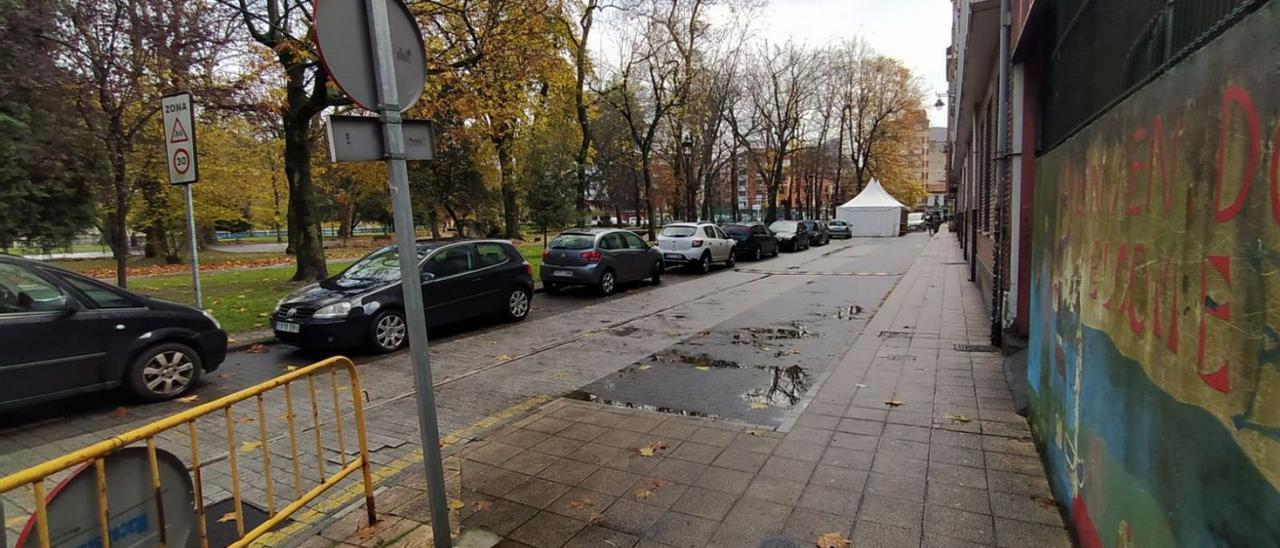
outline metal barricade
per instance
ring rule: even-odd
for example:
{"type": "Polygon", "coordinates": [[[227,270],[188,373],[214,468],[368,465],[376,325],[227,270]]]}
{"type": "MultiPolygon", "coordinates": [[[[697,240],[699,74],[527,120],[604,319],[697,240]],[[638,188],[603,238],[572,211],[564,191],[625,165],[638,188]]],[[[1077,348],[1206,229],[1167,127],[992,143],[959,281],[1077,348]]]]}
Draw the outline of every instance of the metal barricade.
{"type": "Polygon", "coordinates": [[[296,369],[273,379],[192,408],[0,479],[0,495],[28,486],[34,499],[34,530],[41,548],[51,547],[46,481],[50,477],[79,466],[91,466],[96,479],[98,532],[102,541],[94,545],[110,548],[112,535],[109,510],[110,499],[105,458],[126,448],[145,444],[151,476],[145,479],[154,490],[159,519],[160,545],[165,545],[160,468],[157,463],[157,435],[184,429],[190,448],[190,462],[186,464],[194,489],[195,512],[201,548],[209,548],[206,524],[197,420],[219,413],[224,416],[237,540],[229,546],[248,546],[341,481],[357,471],[361,472],[369,524],[375,522],[376,518],[361,391],[358,373],[351,359],[338,356],[296,369]],[[237,447],[236,422],[233,405],[255,399],[258,441],[245,443],[256,451],[259,444],[262,452],[267,520],[246,532],[237,453],[246,452],[244,447],[237,447]],[[288,440],[292,461],[293,499],[278,509],[273,481],[264,395],[277,389],[282,389],[286,408],[284,420],[288,427],[288,440]],[[316,485],[305,491],[299,463],[299,438],[292,387],[302,383],[310,395],[309,413],[313,432],[319,477],[316,485]],[[317,389],[317,377],[328,377],[341,466],[334,474],[326,474],[319,401],[321,391],[317,389]],[[343,416],[338,371],[346,371],[359,452],[353,461],[346,462],[347,450],[342,428],[343,416]]]}

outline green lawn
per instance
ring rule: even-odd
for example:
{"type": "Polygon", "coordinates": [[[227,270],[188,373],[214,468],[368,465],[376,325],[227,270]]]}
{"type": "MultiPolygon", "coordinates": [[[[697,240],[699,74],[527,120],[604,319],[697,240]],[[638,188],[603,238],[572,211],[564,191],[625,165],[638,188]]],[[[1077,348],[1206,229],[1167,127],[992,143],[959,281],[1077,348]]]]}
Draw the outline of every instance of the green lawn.
{"type": "MultiPolygon", "coordinates": [[[[205,307],[220,321],[227,332],[233,334],[269,328],[268,317],[275,304],[283,295],[305,284],[288,280],[295,270],[291,267],[205,272],[201,277],[205,307]]],[[[190,305],[195,304],[190,274],[182,274],[134,278],[130,283],[131,290],[169,301],[190,305]]],[[[329,261],[330,273],[336,273],[355,261],[349,260],[329,261]]]]}
{"type": "MultiPolygon", "coordinates": [[[[77,244],[70,247],[56,247],[49,250],[50,253],[70,253],[93,252],[110,252],[110,248],[103,244],[77,244]]],[[[20,256],[31,255],[42,255],[46,251],[40,248],[14,247],[9,249],[9,253],[20,256]]]]}
{"type": "Polygon", "coordinates": [[[532,273],[535,281],[540,280],[540,266],[542,258],[543,248],[542,242],[533,243],[515,244],[520,252],[532,266],[532,273]]]}

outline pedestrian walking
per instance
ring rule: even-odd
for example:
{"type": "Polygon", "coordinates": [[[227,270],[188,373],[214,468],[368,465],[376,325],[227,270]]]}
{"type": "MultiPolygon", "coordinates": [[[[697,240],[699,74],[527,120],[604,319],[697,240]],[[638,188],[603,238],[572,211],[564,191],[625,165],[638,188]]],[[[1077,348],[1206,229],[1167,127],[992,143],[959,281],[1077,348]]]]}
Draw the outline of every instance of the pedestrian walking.
{"type": "Polygon", "coordinates": [[[929,216],[926,221],[931,237],[934,236],[938,233],[941,223],[940,213],[934,212],[929,214],[929,216]]]}

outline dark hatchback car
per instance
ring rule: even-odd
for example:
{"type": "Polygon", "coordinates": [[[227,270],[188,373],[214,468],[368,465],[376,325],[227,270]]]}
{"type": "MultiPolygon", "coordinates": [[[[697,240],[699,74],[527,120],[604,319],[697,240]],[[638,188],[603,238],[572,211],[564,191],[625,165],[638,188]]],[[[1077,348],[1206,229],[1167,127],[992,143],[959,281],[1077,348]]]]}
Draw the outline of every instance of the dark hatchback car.
{"type": "MultiPolygon", "coordinates": [[[[271,317],[275,337],[285,343],[301,347],[356,347],[365,345],[377,351],[391,352],[407,344],[407,333],[397,247],[388,246],[369,254],[335,276],[300,289],[280,300],[271,317]]],[[[429,328],[485,315],[494,315],[510,321],[519,321],[527,317],[532,303],[533,285],[531,266],[510,242],[498,240],[475,240],[450,242],[418,241],[417,246],[426,319],[429,328]]]]}
{"type": "Polygon", "coordinates": [[[741,257],[750,258],[757,261],[767,256],[777,256],[779,251],[779,240],[761,223],[736,223],[723,225],[722,230],[736,241],[735,252],[741,257]]]}
{"type": "Polygon", "coordinates": [[[648,279],[654,285],[659,284],[664,268],[664,263],[661,253],[654,247],[648,245],[632,231],[618,229],[586,229],[566,232],[558,235],[549,242],[540,267],[540,275],[545,289],[552,294],[569,285],[583,285],[594,287],[599,294],[606,295],[613,293],[619,284],[648,279]]]}
{"type": "Polygon", "coordinates": [[[202,374],[217,369],[226,357],[227,335],[212,316],[192,308],[131,293],[84,276],[25,259],[0,254],[0,410],[87,392],[123,387],[145,401],[159,401],[178,397],[193,390],[202,374]]]}
{"type": "Polygon", "coordinates": [[[778,239],[781,249],[792,252],[804,250],[809,248],[811,244],[810,234],[805,224],[799,221],[785,220],[779,220],[771,224],[768,228],[778,239]]]}
{"type": "Polygon", "coordinates": [[[831,235],[825,222],[814,220],[801,221],[810,234],[810,244],[817,246],[825,245],[831,242],[831,235]]]}

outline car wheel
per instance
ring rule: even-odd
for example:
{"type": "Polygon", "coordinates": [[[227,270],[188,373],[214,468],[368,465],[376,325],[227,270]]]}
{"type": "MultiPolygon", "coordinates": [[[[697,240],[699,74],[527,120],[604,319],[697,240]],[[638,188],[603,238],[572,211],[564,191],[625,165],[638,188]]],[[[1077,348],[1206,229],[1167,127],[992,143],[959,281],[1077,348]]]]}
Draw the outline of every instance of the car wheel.
{"type": "Polygon", "coordinates": [[[562,288],[559,284],[550,282],[544,282],[543,285],[544,291],[550,294],[555,294],[561,291],[562,288]]]}
{"type": "Polygon", "coordinates": [[[509,321],[520,321],[525,319],[530,311],[532,298],[530,293],[526,288],[518,287],[513,289],[509,295],[505,311],[506,317],[509,321]]]}
{"type": "Polygon", "coordinates": [[[655,262],[651,272],[650,279],[651,285],[659,285],[661,282],[661,277],[663,273],[664,268],[662,262],[655,262]]]}
{"type": "Polygon", "coordinates": [[[179,343],[164,343],[149,348],[136,356],[127,373],[126,384],[133,393],[145,401],[154,402],[172,399],[183,395],[194,389],[202,372],[202,362],[199,355],[189,346],[179,343]]]}
{"type": "Polygon", "coordinates": [[[772,258],[773,257],[777,257],[779,254],[779,249],[780,245],[779,244],[775,244],[771,253],[772,258]]]}
{"type": "Polygon", "coordinates": [[[754,261],[758,261],[762,260],[763,255],[761,249],[761,247],[756,247],[754,253],[754,261]]]}
{"type": "Polygon", "coordinates": [[[605,270],[601,275],[600,281],[597,287],[597,291],[600,295],[605,296],[612,294],[616,288],[616,276],[612,270],[605,270]]]}
{"type": "Polygon", "coordinates": [[[703,274],[710,272],[711,268],[711,257],[709,253],[704,253],[699,260],[697,264],[697,269],[698,273],[703,274]]]}
{"type": "Polygon", "coordinates": [[[724,265],[729,268],[733,268],[736,263],[736,251],[732,250],[731,251],[724,265]]]}
{"type": "Polygon", "coordinates": [[[407,324],[402,312],[395,310],[384,310],[375,316],[370,325],[369,339],[372,347],[376,350],[384,353],[394,351],[404,346],[407,342],[407,324]]]}

